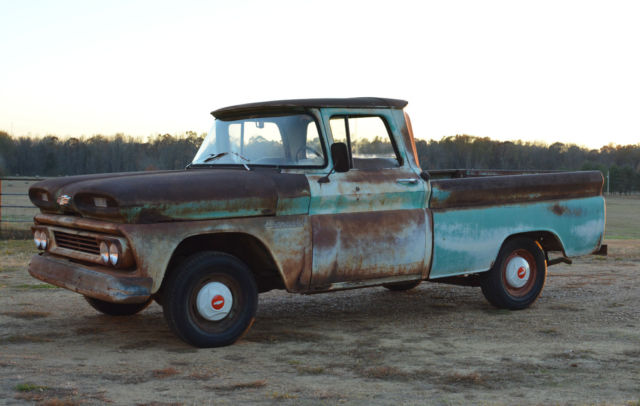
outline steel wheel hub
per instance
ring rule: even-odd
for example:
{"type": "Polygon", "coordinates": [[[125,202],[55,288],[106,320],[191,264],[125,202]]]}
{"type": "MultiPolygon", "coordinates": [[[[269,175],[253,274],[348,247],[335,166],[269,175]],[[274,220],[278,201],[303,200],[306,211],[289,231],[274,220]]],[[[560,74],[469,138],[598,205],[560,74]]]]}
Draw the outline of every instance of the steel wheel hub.
{"type": "Polygon", "coordinates": [[[530,267],[528,261],[523,258],[519,256],[515,256],[510,259],[506,265],[505,276],[506,280],[510,287],[516,288],[520,288],[526,285],[530,277],[531,273],[530,267]]]}
{"type": "Polygon", "coordinates": [[[227,286],[219,282],[209,282],[200,289],[196,298],[198,314],[205,319],[212,321],[218,321],[224,319],[229,313],[233,304],[233,295],[227,286]]]}

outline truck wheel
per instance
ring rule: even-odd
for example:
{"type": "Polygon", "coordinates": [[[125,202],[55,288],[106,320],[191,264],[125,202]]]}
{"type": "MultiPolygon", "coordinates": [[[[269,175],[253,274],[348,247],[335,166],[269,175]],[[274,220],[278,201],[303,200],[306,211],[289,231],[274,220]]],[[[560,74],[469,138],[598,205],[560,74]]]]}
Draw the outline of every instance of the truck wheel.
{"type": "Polygon", "coordinates": [[[222,253],[209,251],[192,255],[180,264],[170,275],[163,295],[164,315],[171,330],[185,342],[200,348],[225,346],[234,343],[252,326],[257,309],[257,288],[253,275],[247,266],[236,257],[222,253]]]}
{"type": "Polygon", "coordinates": [[[545,282],[547,268],[543,249],[534,241],[527,238],[515,238],[506,242],[502,247],[492,269],[488,271],[481,283],[482,291],[486,299],[494,306],[514,310],[524,309],[533,304],[542,291],[545,282]]]}
{"type": "Polygon", "coordinates": [[[113,303],[89,297],[85,296],[86,301],[96,310],[104,314],[112,316],[126,316],[133,315],[140,312],[149,306],[152,301],[152,299],[142,303],[113,303]]]}
{"type": "Polygon", "coordinates": [[[389,290],[394,291],[405,291],[410,290],[416,287],[423,281],[420,280],[416,280],[418,281],[402,282],[403,283],[384,284],[383,287],[389,290]]]}

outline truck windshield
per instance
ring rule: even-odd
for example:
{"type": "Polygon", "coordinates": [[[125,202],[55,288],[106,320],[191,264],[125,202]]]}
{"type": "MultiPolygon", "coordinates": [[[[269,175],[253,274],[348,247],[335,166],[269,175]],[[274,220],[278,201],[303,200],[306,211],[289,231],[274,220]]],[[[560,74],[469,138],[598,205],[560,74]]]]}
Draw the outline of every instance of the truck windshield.
{"type": "Polygon", "coordinates": [[[230,165],[292,167],[323,167],[326,163],[324,151],[316,122],[313,117],[307,114],[293,114],[291,115],[278,115],[230,120],[216,119],[211,129],[196,155],[191,165],[230,165]]]}

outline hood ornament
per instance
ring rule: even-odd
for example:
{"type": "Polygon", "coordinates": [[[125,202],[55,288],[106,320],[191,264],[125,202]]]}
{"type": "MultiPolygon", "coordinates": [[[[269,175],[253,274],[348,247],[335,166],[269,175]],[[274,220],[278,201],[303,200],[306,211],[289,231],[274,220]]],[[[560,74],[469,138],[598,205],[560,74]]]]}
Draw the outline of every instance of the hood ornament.
{"type": "Polygon", "coordinates": [[[70,203],[71,199],[72,198],[68,195],[64,194],[58,197],[56,201],[57,201],[58,205],[62,206],[66,206],[70,203]]]}

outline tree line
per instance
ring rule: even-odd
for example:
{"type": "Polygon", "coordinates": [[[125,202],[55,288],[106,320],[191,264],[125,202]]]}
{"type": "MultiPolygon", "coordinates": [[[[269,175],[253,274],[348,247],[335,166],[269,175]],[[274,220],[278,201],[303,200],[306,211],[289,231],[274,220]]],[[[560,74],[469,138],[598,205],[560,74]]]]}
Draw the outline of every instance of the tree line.
{"type": "MultiPolygon", "coordinates": [[[[160,134],[144,139],[118,134],[111,136],[96,135],[88,137],[70,138],[59,138],[55,136],[37,137],[14,137],[0,130],[0,176],[61,176],[92,173],[134,171],[161,169],[183,169],[192,159],[206,135],[189,132],[180,135],[160,134]]],[[[621,146],[608,145],[598,149],[589,149],[557,142],[550,145],[519,141],[499,141],[466,135],[457,135],[435,140],[416,140],[416,147],[423,169],[449,169],[460,168],[534,170],[599,170],[610,179],[609,190],[613,193],[625,193],[640,192],[640,144],[621,146]]],[[[373,140],[370,145],[359,145],[360,149],[374,151],[389,148],[380,144],[382,140],[373,140]]]]}

